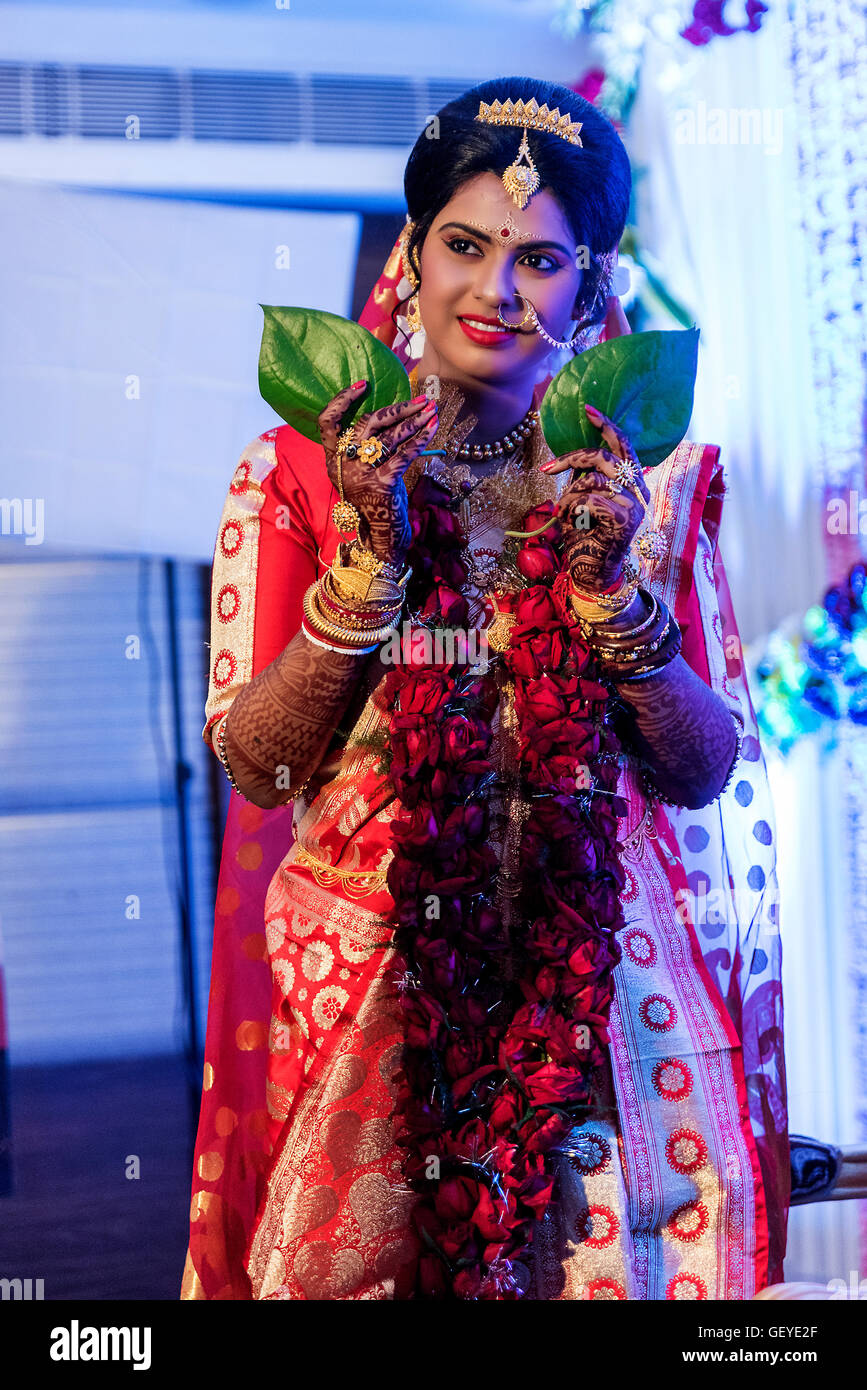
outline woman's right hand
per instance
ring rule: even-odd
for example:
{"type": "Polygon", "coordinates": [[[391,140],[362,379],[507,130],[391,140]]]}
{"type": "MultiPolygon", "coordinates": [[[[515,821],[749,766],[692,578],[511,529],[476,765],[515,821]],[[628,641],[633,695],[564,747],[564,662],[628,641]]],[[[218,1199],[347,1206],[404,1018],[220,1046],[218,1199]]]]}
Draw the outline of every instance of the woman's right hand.
{"type": "MultiPolygon", "coordinates": [[[[359,538],[379,559],[402,568],[411,543],[407,493],[403,479],[407,467],[433,440],[437,427],[437,403],[421,397],[358,416],[354,422],[353,442],[359,444],[365,439],[378,438],[388,450],[388,457],[376,468],[358,456],[349,459],[343,454],[341,469],[343,496],[360,514],[359,538]]],[[[368,382],[362,381],[341,390],[318,416],[321,438],[325,451],[328,476],[338,492],[337,445],[345,413],[366,391],[368,382]]]]}

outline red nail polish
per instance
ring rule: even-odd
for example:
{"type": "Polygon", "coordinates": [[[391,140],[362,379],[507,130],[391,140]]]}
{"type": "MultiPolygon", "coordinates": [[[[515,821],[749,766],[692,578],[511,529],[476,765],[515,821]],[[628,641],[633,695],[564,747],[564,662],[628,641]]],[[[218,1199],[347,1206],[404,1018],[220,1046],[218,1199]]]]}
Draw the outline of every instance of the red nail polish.
{"type": "Polygon", "coordinates": [[[366,379],[363,379],[353,383],[352,389],[357,389],[368,384],[366,379]]]}
{"type": "Polygon", "coordinates": [[[597,421],[602,419],[601,413],[594,407],[590,405],[586,405],[585,408],[586,413],[592,420],[597,421]]]}
{"type": "Polygon", "coordinates": [[[420,403],[424,402],[428,399],[425,394],[421,394],[413,398],[411,403],[420,403]]]}

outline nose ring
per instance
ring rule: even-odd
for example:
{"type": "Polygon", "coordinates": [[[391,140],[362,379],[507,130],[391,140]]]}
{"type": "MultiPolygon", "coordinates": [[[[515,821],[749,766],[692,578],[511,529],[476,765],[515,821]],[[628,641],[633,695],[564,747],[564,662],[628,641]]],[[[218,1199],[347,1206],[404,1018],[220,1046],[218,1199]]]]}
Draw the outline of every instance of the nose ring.
{"type": "Polygon", "coordinates": [[[518,323],[512,324],[501,315],[499,303],[497,309],[497,317],[502,326],[515,330],[521,329],[527,324],[536,327],[536,315],[534,307],[525,297],[516,291],[515,295],[521,302],[525,306],[522,318],[518,323]]]}

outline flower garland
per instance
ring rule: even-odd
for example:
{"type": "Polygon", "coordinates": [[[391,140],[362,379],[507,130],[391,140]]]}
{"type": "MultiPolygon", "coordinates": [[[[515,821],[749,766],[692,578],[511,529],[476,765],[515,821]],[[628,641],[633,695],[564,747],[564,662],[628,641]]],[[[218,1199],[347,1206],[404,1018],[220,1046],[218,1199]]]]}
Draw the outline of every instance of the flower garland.
{"type": "MultiPolygon", "coordinates": [[[[516,619],[499,674],[513,686],[522,798],[526,816],[518,857],[517,924],[510,927],[498,905],[499,864],[490,842],[490,794],[497,781],[490,726],[500,695],[498,674],[447,661],[419,666],[405,659],[390,675],[390,773],[404,816],[396,821],[388,884],[396,906],[395,948],[402,959],[401,992],[405,1037],[396,1108],[397,1141],[406,1150],[405,1177],[419,1195],[412,1217],[421,1248],[415,1294],[422,1298],[515,1299],[525,1290],[531,1231],[553,1199],[555,1151],[594,1099],[594,1074],[604,1061],[613,969],[620,955],[614,934],[623,924],[619,899],[624,879],[617,855],[617,818],[627,808],[616,796],[618,741],[606,721],[608,690],[595,678],[591,658],[568,608],[555,525],[522,545],[516,563],[534,582],[520,594],[497,595],[498,606],[516,619]]],[[[410,602],[424,624],[466,625],[464,541],[446,488],[422,476],[411,495],[413,575],[410,602]]],[[[553,517],[553,502],[528,515],[524,530],[533,531],[553,517]]]]}

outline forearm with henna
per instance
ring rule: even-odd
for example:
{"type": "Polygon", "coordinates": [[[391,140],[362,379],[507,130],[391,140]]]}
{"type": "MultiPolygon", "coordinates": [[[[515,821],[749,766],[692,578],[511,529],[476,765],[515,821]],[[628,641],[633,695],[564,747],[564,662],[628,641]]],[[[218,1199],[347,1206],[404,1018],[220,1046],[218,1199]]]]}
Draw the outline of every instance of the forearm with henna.
{"type": "MultiPolygon", "coordinates": [[[[737,735],[726,705],[679,655],[643,681],[613,681],[625,709],[625,738],[650,767],[655,785],[663,798],[696,810],[718,796],[731,769],[737,746],[737,735]]],[[[587,415],[599,428],[606,448],[579,450],[543,466],[548,473],[576,469],[571,485],[559,500],[564,526],[564,561],[578,595],[597,595],[621,579],[630,544],[651,497],[635,452],[622,430],[595,408],[586,406],[587,415]],[[621,462],[633,463],[633,483],[622,490],[609,491],[621,462]]],[[[630,633],[649,615],[643,598],[638,593],[616,618],[600,607],[601,637],[630,633]]],[[[628,650],[646,639],[638,638],[622,642],[628,650]]]]}
{"type": "Polygon", "coordinates": [[[646,680],[616,683],[617,693],[624,704],[630,725],[629,740],[634,749],[651,767],[654,783],[663,799],[694,809],[707,805],[720,793],[731,768],[737,745],[737,737],[732,718],[724,703],[689,666],[682,656],[677,657],[646,680]]]}
{"type": "Polygon", "coordinates": [[[290,800],[318,766],[368,664],[364,657],[318,648],[300,632],[276,659],[238,693],[227,716],[225,738],[226,757],[244,797],[268,810],[290,800]],[[288,768],[289,787],[277,785],[279,768],[288,768]]]}

